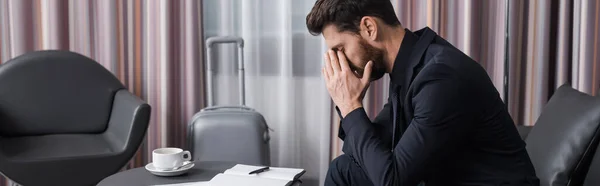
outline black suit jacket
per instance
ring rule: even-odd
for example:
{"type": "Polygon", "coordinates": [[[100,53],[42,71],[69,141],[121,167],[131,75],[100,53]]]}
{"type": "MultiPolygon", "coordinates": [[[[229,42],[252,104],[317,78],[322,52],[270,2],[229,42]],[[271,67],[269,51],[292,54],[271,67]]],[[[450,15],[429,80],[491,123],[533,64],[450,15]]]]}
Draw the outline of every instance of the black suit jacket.
{"type": "Polygon", "coordinates": [[[485,70],[479,64],[444,40],[427,27],[414,33],[407,30],[391,73],[390,96],[389,101],[372,123],[362,108],[354,110],[341,120],[340,137],[344,141],[343,152],[348,155],[360,166],[375,185],[415,185],[422,181],[429,185],[539,185],[533,166],[525,149],[525,143],[520,137],[504,103],[485,70]]]}

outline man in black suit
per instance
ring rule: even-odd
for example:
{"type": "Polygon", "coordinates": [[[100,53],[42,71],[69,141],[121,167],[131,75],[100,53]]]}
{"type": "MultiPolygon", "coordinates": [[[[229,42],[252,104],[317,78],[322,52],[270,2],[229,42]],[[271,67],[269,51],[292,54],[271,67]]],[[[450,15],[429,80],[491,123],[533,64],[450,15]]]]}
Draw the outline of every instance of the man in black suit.
{"type": "Polygon", "coordinates": [[[318,0],[306,18],[308,30],[314,35],[322,34],[330,50],[325,55],[326,64],[322,71],[329,93],[337,107],[341,120],[339,137],[344,141],[343,154],[331,163],[324,185],[416,185],[423,182],[428,186],[447,185],[539,185],[539,181],[525,148],[525,143],[520,137],[504,104],[486,72],[480,65],[428,28],[413,32],[402,27],[396,16],[389,0],[318,0]],[[389,101],[374,121],[370,120],[362,107],[364,94],[371,81],[381,78],[387,72],[391,80],[389,101]]]}

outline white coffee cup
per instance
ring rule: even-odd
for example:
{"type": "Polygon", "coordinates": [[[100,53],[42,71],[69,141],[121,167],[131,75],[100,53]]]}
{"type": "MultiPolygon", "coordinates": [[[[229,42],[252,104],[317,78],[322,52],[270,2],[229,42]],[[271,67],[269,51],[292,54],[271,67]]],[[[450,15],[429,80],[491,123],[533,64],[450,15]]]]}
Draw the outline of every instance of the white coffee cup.
{"type": "Polygon", "coordinates": [[[179,148],[161,148],[153,150],[152,155],[152,163],[155,168],[162,169],[171,169],[182,166],[186,161],[190,161],[191,159],[191,154],[189,151],[185,151],[179,148]]]}

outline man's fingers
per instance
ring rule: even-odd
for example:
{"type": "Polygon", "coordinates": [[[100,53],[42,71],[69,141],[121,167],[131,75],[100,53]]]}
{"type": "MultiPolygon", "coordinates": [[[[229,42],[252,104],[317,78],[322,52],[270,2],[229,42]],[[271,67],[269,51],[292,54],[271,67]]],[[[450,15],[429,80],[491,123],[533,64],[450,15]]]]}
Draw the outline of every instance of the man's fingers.
{"type": "Polygon", "coordinates": [[[322,74],[327,84],[327,82],[328,82],[330,78],[329,79],[329,75],[326,69],[324,67],[322,70],[322,74]]]}
{"type": "Polygon", "coordinates": [[[337,51],[337,54],[341,68],[341,70],[345,71],[350,72],[352,71],[349,66],[347,59],[344,53],[340,51],[337,51]]]}
{"type": "Polygon", "coordinates": [[[372,69],[373,67],[373,63],[374,62],[370,61],[366,64],[363,74],[362,79],[363,83],[367,84],[370,83],[372,69]]]}
{"type": "Polygon", "coordinates": [[[329,60],[330,60],[333,71],[334,74],[340,71],[341,71],[339,62],[338,61],[338,56],[337,56],[335,51],[331,50],[329,50],[329,60]]]}
{"type": "Polygon", "coordinates": [[[333,75],[333,70],[331,64],[330,58],[328,53],[327,51],[324,55],[325,61],[325,70],[329,75],[333,75]]]}

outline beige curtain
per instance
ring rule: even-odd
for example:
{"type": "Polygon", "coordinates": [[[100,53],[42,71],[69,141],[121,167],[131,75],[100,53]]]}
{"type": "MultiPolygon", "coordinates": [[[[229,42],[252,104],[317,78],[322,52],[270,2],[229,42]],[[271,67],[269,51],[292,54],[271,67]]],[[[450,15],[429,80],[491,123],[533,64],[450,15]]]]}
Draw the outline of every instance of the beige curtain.
{"type": "Polygon", "coordinates": [[[596,1],[578,0],[573,1],[569,0],[551,1],[531,0],[529,1],[511,1],[509,11],[509,70],[509,88],[508,106],[512,116],[517,124],[528,125],[534,125],[537,118],[542,111],[545,104],[557,87],[568,82],[573,87],[581,91],[595,96],[600,83],[600,58],[600,45],[599,41],[600,31],[600,2],[596,1]]]}
{"type": "MultiPolygon", "coordinates": [[[[517,125],[533,125],[541,112],[544,105],[557,87],[565,83],[570,83],[573,87],[590,94],[597,94],[600,82],[600,28],[600,2],[583,0],[562,0],[558,1],[534,0],[511,1],[507,0],[486,1],[474,0],[392,0],[397,14],[402,24],[413,31],[428,26],[462,51],[477,61],[485,68],[502,98],[507,104],[510,113],[517,125]]],[[[365,99],[365,106],[369,116],[374,117],[384,104],[388,95],[387,85],[389,81],[387,76],[372,85],[365,99]]],[[[342,141],[337,138],[339,119],[332,111],[332,140],[331,159],[341,154],[342,141]]]]}
{"type": "MultiPolygon", "coordinates": [[[[154,0],[1,0],[0,5],[0,60],[4,62],[29,51],[50,49],[71,50],[93,58],[115,74],[129,89],[152,105],[152,116],[145,143],[126,168],[139,167],[147,164],[153,149],[166,146],[185,147],[186,126],[193,114],[203,107],[202,86],[202,36],[201,1],[195,0],[162,1],[154,0]]],[[[6,179],[0,176],[0,185],[12,184],[6,179]]]]}

